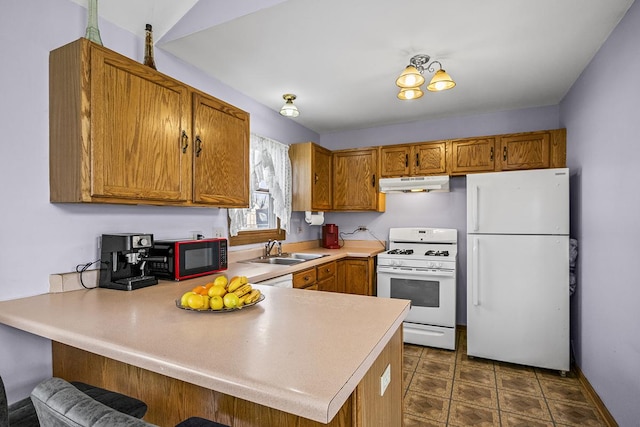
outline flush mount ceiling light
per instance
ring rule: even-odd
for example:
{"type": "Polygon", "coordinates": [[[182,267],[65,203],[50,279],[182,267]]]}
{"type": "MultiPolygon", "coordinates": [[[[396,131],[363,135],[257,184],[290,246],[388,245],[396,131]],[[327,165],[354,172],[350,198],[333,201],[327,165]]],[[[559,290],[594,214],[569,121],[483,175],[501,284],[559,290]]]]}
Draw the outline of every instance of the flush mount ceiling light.
{"type": "Polygon", "coordinates": [[[435,74],[426,88],[430,91],[441,91],[453,88],[456,84],[443,68],[439,61],[433,61],[429,64],[430,56],[428,55],[419,54],[414,56],[410,59],[410,63],[396,80],[396,85],[401,88],[397,96],[402,100],[407,100],[420,98],[424,94],[420,87],[426,81],[422,74],[425,70],[431,73],[435,72],[435,74]],[[434,67],[435,63],[439,67],[437,71],[434,67]]]}
{"type": "Polygon", "coordinates": [[[291,117],[293,118],[298,117],[299,113],[298,108],[292,103],[296,99],[296,95],[292,94],[284,94],[282,99],[285,99],[285,103],[280,110],[280,114],[286,117],[291,117]]]}

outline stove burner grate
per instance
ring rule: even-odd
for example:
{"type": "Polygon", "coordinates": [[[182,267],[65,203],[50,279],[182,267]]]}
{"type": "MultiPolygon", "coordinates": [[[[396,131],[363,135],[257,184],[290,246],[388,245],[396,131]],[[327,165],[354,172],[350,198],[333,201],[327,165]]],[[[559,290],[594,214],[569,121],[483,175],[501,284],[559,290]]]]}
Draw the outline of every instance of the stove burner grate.
{"type": "Polygon", "coordinates": [[[448,257],[449,255],[449,251],[445,250],[441,251],[430,250],[426,251],[424,255],[427,256],[443,256],[448,257]]]}
{"type": "Polygon", "coordinates": [[[392,249],[387,252],[388,254],[401,255],[410,255],[414,253],[413,249],[392,249]]]}

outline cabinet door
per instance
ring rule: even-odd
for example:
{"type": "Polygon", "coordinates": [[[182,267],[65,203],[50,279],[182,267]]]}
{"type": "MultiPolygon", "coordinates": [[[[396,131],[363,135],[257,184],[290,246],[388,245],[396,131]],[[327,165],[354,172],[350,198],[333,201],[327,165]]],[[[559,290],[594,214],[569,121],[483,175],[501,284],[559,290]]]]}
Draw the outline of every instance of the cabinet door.
{"type": "Polygon", "coordinates": [[[334,292],[338,292],[337,285],[337,280],[336,275],[337,271],[337,265],[335,260],[331,262],[327,263],[317,266],[317,281],[318,289],[322,291],[334,292]]]}
{"type": "Polygon", "coordinates": [[[317,286],[318,290],[322,291],[331,292],[337,292],[337,281],[336,276],[333,276],[326,279],[317,282],[317,286]]]}
{"type": "Polygon", "coordinates": [[[193,152],[194,160],[193,167],[194,171],[193,196],[194,203],[211,204],[223,207],[247,207],[249,203],[249,119],[248,114],[216,99],[199,93],[194,93],[193,102],[193,152]]]}
{"type": "Polygon", "coordinates": [[[332,159],[330,151],[319,146],[313,145],[312,190],[312,210],[321,211],[326,211],[332,209],[332,190],[331,186],[332,182],[332,159]]]}
{"type": "Polygon", "coordinates": [[[91,90],[90,122],[91,130],[91,196],[133,199],[183,202],[189,200],[191,185],[191,153],[183,150],[183,131],[186,136],[190,132],[189,114],[189,91],[187,87],[144,66],[105,49],[92,45],[90,62],[91,90]]]}
{"type": "Polygon", "coordinates": [[[495,165],[494,155],[495,145],[495,137],[488,138],[480,138],[456,140],[451,141],[451,175],[462,175],[472,172],[489,172],[494,171],[495,165]]]}
{"type": "Polygon", "coordinates": [[[348,258],[343,260],[339,261],[338,272],[338,278],[343,283],[339,283],[342,292],[351,294],[366,295],[373,295],[372,282],[370,275],[369,263],[369,259],[360,259],[348,258]]]}
{"type": "Polygon", "coordinates": [[[333,191],[334,199],[333,210],[374,210],[378,209],[377,188],[377,148],[357,150],[346,150],[333,153],[334,179],[333,191]]]}
{"type": "Polygon", "coordinates": [[[417,145],[413,147],[412,157],[413,167],[413,175],[419,176],[423,175],[442,174],[446,173],[446,142],[439,142],[417,145]]]}
{"type": "Polygon", "coordinates": [[[550,167],[550,140],[549,133],[545,132],[518,135],[500,137],[500,158],[498,170],[518,170],[550,167]]]}
{"type": "Polygon", "coordinates": [[[381,177],[397,177],[406,176],[410,175],[411,165],[414,159],[410,159],[411,155],[411,146],[404,145],[380,146],[380,173],[381,177]]]}

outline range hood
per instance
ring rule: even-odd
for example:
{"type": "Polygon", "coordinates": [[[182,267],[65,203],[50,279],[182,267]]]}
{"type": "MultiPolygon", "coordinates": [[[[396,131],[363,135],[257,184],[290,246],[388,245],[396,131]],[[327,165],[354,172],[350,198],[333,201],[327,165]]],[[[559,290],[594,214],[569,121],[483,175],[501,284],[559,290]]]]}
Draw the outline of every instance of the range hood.
{"type": "Polygon", "coordinates": [[[440,176],[403,177],[395,178],[383,178],[379,180],[379,191],[383,193],[416,192],[432,192],[449,192],[449,175],[442,175],[440,176]]]}

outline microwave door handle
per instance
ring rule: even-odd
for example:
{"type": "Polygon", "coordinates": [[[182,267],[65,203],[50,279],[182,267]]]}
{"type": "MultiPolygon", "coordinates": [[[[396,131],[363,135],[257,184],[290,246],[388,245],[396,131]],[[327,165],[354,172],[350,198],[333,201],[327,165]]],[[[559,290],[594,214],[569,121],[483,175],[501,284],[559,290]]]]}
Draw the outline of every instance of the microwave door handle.
{"type": "Polygon", "coordinates": [[[478,295],[479,287],[478,269],[479,263],[479,240],[477,237],[473,239],[472,254],[472,271],[471,284],[472,302],[474,306],[479,306],[479,299],[478,295]]]}

